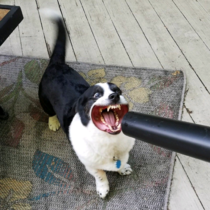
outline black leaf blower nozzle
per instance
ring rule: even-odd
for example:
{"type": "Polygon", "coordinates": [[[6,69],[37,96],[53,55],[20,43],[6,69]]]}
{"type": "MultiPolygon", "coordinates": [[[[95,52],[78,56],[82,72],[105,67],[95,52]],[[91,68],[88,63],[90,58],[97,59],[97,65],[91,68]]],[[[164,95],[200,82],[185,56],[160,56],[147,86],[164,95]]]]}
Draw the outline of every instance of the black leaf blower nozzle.
{"type": "Polygon", "coordinates": [[[171,150],[179,153],[199,159],[210,162],[210,127],[208,127],[191,123],[165,118],[134,112],[128,112],[124,117],[122,121],[122,130],[125,135],[135,138],[139,140],[171,150]]]}

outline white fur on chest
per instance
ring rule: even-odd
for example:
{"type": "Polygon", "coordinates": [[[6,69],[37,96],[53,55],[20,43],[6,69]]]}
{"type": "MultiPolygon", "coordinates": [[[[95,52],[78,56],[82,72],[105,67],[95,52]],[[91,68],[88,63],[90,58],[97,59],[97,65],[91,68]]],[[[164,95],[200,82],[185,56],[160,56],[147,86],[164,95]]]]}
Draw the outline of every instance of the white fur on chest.
{"type": "MultiPolygon", "coordinates": [[[[81,122],[80,118],[78,114],[76,114],[73,120],[69,129],[70,137],[71,142],[73,147],[81,162],[85,165],[89,166],[103,169],[108,170],[107,168],[102,168],[109,163],[114,162],[113,158],[115,157],[121,161],[123,166],[127,162],[124,158],[125,154],[129,152],[132,148],[134,144],[135,140],[132,138],[126,136],[121,132],[116,135],[112,135],[102,131],[96,128],[92,121],[89,122],[88,126],[83,126],[81,122]]],[[[110,170],[114,170],[111,167],[110,170]]]]}

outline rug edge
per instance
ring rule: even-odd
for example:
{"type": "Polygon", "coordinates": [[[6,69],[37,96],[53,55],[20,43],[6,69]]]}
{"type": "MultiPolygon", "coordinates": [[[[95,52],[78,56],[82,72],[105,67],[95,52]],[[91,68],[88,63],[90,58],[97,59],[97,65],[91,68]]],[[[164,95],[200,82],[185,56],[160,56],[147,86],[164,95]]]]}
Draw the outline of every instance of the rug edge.
{"type": "MultiPolygon", "coordinates": [[[[177,70],[172,69],[168,69],[149,67],[132,66],[128,66],[124,65],[125,66],[120,65],[110,64],[104,64],[106,63],[100,64],[87,62],[73,61],[66,61],[66,64],[72,63],[73,64],[84,64],[96,66],[102,65],[100,66],[116,67],[121,68],[119,67],[126,68],[130,68],[138,70],[138,69],[145,70],[151,70],[168,71],[172,72],[177,71],[182,71],[184,75],[184,71],[180,69],[175,69],[177,70]]],[[[23,58],[30,59],[38,59],[45,60],[49,61],[51,59],[49,58],[32,57],[23,56],[7,55],[0,54],[0,56],[11,57],[23,58]]]]}
{"type": "MultiPolygon", "coordinates": [[[[164,200],[164,205],[163,210],[167,210],[168,208],[170,195],[172,182],[173,175],[175,163],[176,155],[177,153],[176,152],[172,152],[171,164],[169,172],[169,177],[167,185],[166,192],[164,200]]],[[[178,120],[181,120],[183,112],[184,100],[185,100],[186,84],[186,74],[183,70],[182,73],[183,71],[184,82],[182,91],[182,95],[179,109],[179,113],[178,120]]]]}

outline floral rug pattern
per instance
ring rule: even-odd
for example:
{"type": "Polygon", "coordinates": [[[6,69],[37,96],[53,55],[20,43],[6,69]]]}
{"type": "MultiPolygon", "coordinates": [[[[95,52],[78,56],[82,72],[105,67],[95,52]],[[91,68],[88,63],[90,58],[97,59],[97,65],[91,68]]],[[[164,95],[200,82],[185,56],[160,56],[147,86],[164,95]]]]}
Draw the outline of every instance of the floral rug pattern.
{"type": "MultiPolygon", "coordinates": [[[[137,140],[134,148],[131,152],[129,162],[132,166],[134,172],[129,176],[123,177],[116,173],[107,172],[110,185],[110,192],[107,198],[103,200],[98,197],[95,191],[95,181],[78,160],[67,138],[62,130],[55,132],[50,131],[47,126],[48,116],[43,112],[38,99],[38,85],[49,60],[4,56],[0,56],[0,104],[9,114],[9,119],[5,121],[0,121],[0,209],[28,210],[33,209],[38,210],[83,209],[108,209],[112,210],[123,209],[155,209],[166,209],[171,176],[171,168],[173,164],[173,157],[172,152],[137,140]]],[[[185,83],[183,71],[174,71],[98,65],[74,62],[68,64],[80,73],[91,85],[100,82],[113,82],[121,88],[130,105],[130,109],[139,112],[175,119],[179,119],[182,108],[183,94],[185,83]]]]}

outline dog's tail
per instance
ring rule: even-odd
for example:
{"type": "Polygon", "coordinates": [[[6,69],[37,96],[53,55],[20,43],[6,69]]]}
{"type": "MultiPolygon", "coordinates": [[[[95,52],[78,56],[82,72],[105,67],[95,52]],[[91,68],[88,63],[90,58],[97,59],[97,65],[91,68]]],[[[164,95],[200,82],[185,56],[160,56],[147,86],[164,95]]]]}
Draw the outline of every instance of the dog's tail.
{"type": "Polygon", "coordinates": [[[65,62],[66,48],[66,33],[64,25],[62,19],[61,15],[57,12],[53,10],[49,9],[41,9],[40,12],[51,19],[52,20],[56,23],[57,29],[57,36],[51,58],[50,59],[50,63],[54,63],[56,62],[63,63],[65,62]]]}

